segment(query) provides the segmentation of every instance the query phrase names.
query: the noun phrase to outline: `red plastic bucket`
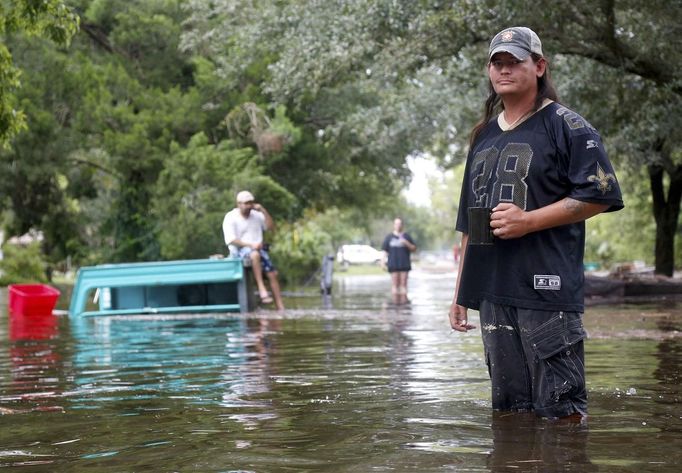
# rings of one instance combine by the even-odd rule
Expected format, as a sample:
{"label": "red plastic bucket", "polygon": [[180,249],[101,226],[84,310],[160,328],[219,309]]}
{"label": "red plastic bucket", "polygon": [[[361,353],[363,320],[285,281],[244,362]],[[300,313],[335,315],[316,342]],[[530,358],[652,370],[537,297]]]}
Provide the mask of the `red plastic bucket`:
{"label": "red plastic bucket", "polygon": [[9,309],[11,314],[15,315],[34,316],[51,315],[54,308],[60,295],[60,291],[46,284],[14,284],[9,286]]}

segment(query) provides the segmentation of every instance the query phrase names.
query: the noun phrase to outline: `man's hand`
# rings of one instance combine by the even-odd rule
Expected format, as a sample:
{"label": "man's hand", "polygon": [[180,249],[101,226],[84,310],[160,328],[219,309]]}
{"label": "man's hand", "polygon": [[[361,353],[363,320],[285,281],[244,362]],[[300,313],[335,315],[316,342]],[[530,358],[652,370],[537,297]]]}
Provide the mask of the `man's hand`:
{"label": "man's hand", "polygon": [[262,205],[258,203],[254,203],[252,209],[261,212],[265,217],[265,225],[267,230],[274,230],[274,222],[272,218],[266,209]]}
{"label": "man's hand", "polygon": [[567,197],[561,200],[541,208],[530,211],[526,211],[510,203],[500,203],[493,208],[490,224],[496,237],[504,239],[520,238],[527,234],[558,226],[581,222],[608,209],[610,205],[584,202]]}
{"label": "man's hand", "polygon": [[462,306],[458,305],[453,301],[450,308],[449,312],[449,316],[450,324],[453,330],[461,332],[465,332],[471,329],[477,328],[476,326],[468,323],[467,308]]}
{"label": "man's hand", "polygon": [[499,203],[493,210],[491,217],[491,221],[490,226],[492,227],[494,236],[503,239],[519,238],[530,232],[531,228],[527,217],[527,213],[516,205],[509,203]]}

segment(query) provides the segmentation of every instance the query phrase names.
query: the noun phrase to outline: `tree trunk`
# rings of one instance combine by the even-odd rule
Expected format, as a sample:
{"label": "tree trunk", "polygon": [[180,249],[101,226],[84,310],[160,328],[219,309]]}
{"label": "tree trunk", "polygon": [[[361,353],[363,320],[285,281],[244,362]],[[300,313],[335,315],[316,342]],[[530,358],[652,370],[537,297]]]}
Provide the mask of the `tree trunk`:
{"label": "tree trunk", "polygon": [[671,277],[674,271],[674,246],[682,195],[682,166],[676,166],[669,175],[670,181],[667,200],[665,195],[664,182],[665,170],[663,166],[657,165],[650,165],[648,169],[653,200],[653,211],[656,223],[655,262],[655,273]]}

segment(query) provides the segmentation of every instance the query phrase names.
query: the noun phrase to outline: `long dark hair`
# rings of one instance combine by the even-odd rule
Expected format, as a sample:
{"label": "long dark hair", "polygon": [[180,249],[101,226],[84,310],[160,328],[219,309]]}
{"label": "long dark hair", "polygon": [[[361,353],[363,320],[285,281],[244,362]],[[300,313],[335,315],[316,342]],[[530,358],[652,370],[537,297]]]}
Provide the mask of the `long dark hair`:
{"label": "long dark hair", "polygon": [[[488,79],[489,95],[485,102],[484,111],[484,117],[476,124],[472,130],[469,141],[471,147],[482,130],[492,118],[496,114],[504,110],[504,106],[499,95],[495,91],[492,82]],[[533,111],[537,111],[541,107],[544,100],[549,99],[558,103],[558,95],[552,81],[548,63],[547,61],[544,74],[537,79],[538,89],[534,105]],[[535,64],[543,57],[532,52],[531,57]]]}

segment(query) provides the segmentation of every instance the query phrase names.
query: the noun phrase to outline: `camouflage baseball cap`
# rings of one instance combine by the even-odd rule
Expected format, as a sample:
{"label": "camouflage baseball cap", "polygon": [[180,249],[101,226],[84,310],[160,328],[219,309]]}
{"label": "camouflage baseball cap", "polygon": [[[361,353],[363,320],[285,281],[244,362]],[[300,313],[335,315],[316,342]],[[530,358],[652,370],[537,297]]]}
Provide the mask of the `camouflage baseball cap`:
{"label": "camouflage baseball cap", "polygon": [[524,60],[533,53],[543,56],[541,42],[536,33],[529,28],[525,27],[513,27],[502,30],[491,41],[489,49],[489,60],[495,54],[501,52],[508,52],[520,60]]}

